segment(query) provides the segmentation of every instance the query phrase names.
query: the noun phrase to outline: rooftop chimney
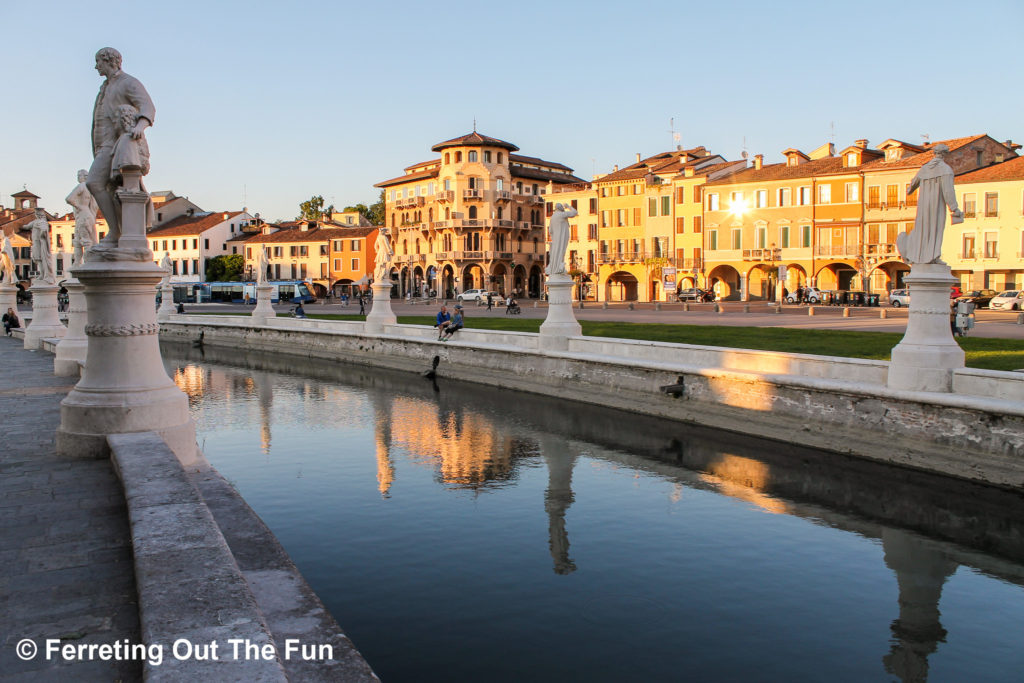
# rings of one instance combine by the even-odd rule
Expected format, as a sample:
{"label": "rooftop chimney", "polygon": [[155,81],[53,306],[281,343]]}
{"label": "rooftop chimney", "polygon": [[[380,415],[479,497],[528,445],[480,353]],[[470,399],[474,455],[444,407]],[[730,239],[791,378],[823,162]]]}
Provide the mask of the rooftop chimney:
{"label": "rooftop chimney", "polygon": [[862,149],[866,149],[868,144],[868,140],[866,139],[858,139],[857,141],[856,139],[854,144]]}
{"label": "rooftop chimney", "polygon": [[1014,143],[1011,139],[1007,139],[1004,143],[1005,146],[1012,151],[1017,151],[1015,150],[1021,149],[1022,145],[1018,143]]}
{"label": "rooftop chimney", "polygon": [[620,169],[616,163],[613,167],[613,172],[616,172]]}
{"label": "rooftop chimney", "polygon": [[640,153],[636,153],[636,158],[635,162],[638,163],[641,161],[641,155]]}
{"label": "rooftop chimney", "polygon": [[763,165],[763,154],[756,154],[754,158],[753,166],[755,170],[760,170]]}

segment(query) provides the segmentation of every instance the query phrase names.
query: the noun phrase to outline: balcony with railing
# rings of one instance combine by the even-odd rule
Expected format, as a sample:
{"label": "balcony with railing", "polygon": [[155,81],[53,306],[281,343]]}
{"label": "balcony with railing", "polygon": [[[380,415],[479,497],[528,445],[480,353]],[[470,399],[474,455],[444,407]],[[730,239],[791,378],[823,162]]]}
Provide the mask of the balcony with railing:
{"label": "balcony with railing", "polygon": [[525,221],[519,221],[515,223],[515,228],[522,230],[529,230],[530,226],[529,222]]}
{"label": "balcony with railing", "polygon": [[450,190],[446,190],[444,191],[440,191],[435,194],[435,201],[444,203],[445,202],[452,202],[454,199],[454,191]]}
{"label": "balcony with railing", "polygon": [[599,263],[604,264],[635,263],[642,262],[645,258],[646,253],[642,250],[636,251],[618,251],[604,252],[599,254]]}
{"label": "balcony with railing", "polygon": [[529,195],[527,198],[528,203],[533,204],[544,204],[544,198],[539,195]]}
{"label": "balcony with railing", "polygon": [[478,189],[465,189],[463,192],[463,200],[482,200],[482,191]]}
{"label": "balcony with railing", "polygon": [[496,190],[494,193],[494,197],[495,201],[502,201],[506,202],[511,201],[512,197],[511,191],[505,190]]}
{"label": "balcony with railing", "polygon": [[439,221],[434,221],[431,225],[432,228],[436,230],[443,229],[451,227],[452,224],[450,220],[441,220]]}
{"label": "balcony with railing", "polygon": [[860,248],[856,245],[818,245],[816,249],[816,255],[820,256],[844,258],[854,258],[860,255]]}
{"label": "balcony with railing", "polygon": [[891,243],[875,243],[866,245],[866,253],[870,256],[893,256],[897,253],[895,244]]}
{"label": "balcony with railing", "polygon": [[455,251],[452,256],[456,260],[482,260],[484,252],[480,251]]}
{"label": "balcony with railing", "polygon": [[497,219],[493,221],[494,227],[501,228],[513,228],[514,224],[513,220],[501,219]]}

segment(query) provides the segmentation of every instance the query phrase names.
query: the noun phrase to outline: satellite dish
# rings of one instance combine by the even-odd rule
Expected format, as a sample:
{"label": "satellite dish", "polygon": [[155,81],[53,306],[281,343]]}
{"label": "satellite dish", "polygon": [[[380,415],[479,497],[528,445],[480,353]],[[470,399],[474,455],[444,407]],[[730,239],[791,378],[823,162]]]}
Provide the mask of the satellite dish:
{"label": "satellite dish", "polygon": [[741,154],[742,157],[745,161],[748,157],[748,153],[745,149]]}

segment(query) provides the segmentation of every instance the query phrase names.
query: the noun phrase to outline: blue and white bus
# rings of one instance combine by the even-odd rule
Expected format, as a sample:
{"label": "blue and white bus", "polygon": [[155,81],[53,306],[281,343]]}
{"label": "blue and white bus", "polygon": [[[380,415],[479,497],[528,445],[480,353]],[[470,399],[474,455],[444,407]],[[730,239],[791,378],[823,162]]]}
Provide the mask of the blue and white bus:
{"label": "blue and white bus", "polygon": [[[174,289],[174,302],[195,303],[256,303],[257,295],[255,282],[193,282],[189,283],[175,282],[171,283]],[[316,300],[308,282],[300,280],[268,281],[275,288],[272,295],[272,303],[286,302],[297,303],[309,303]]]}

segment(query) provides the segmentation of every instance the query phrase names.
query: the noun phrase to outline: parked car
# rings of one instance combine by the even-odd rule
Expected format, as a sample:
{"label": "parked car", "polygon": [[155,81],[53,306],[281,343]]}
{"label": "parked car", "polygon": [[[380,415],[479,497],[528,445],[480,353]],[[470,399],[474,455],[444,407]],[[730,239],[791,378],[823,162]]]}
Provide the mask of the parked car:
{"label": "parked car", "polygon": [[486,300],[489,293],[492,297],[493,301],[497,302],[500,298],[500,296],[497,292],[481,289],[470,289],[472,290],[467,290],[456,297],[459,302],[475,301],[479,305],[486,303]]}
{"label": "parked car", "polygon": [[997,291],[989,289],[975,290],[967,291],[957,298],[957,301],[969,301],[975,304],[977,308],[987,307],[992,298],[996,296]]}
{"label": "parked car", "polygon": [[[822,291],[814,287],[804,287],[802,292],[803,302],[814,304],[822,303],[824,301],[824,297]],[[789,293],[786,297],[785,301],[790,304],[797,303],[796,292],[795,291]]]}
{"label": "parked car", "polygon": [[908,289],[895,289],[889,292],[889,303],[892,307],[897,308],[910,305],[910,294]]}
{"label": "parked car", "polygon": [[681,302],[693,301],[696,302],[710,302],[714,300],[714,294],[710,291],[695,287],[683,289],[678,291],[676,297]]}
{"label": "parked car", "polygon": [[1024,310],[1024,290],[1008,290],[999,293],[990,300],[989,304],[989,308],[995,310],[1011,310],[1015,311]]}

